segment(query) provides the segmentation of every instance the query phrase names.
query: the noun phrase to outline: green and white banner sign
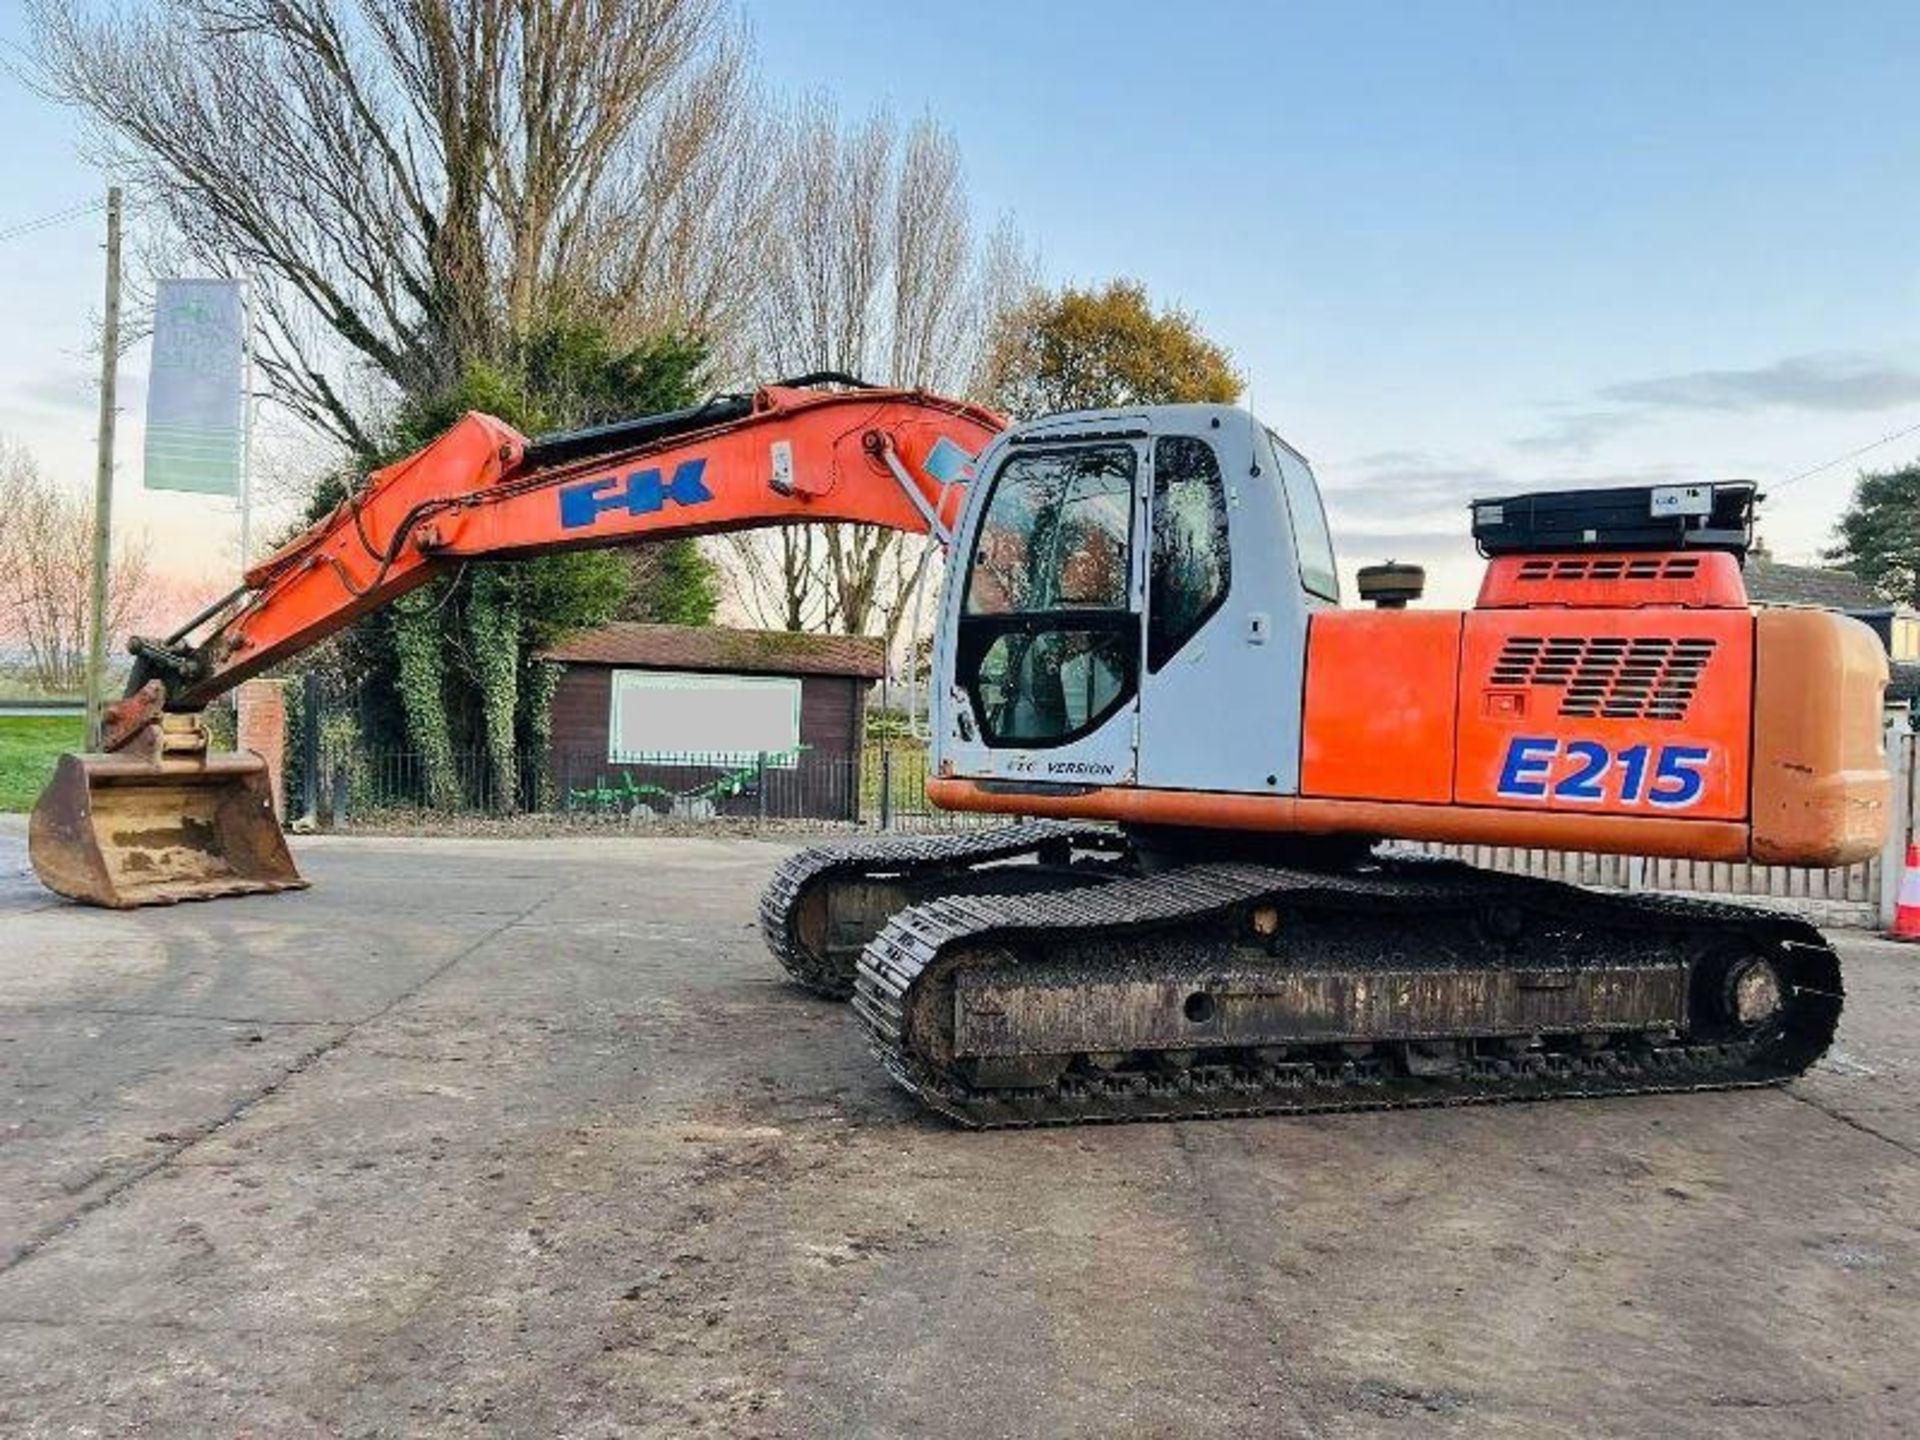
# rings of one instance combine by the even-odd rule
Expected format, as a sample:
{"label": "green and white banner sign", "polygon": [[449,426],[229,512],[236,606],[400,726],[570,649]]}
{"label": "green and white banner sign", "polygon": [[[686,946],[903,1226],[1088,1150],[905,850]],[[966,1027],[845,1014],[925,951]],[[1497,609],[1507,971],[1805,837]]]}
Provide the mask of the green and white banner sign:
{"label": "green and white banner sign", "polygon": [[238,495],[244,480],[246,313],[241,281],[218,279],[162,279],[158,283],[146,418],[144,488],[226,495]]}

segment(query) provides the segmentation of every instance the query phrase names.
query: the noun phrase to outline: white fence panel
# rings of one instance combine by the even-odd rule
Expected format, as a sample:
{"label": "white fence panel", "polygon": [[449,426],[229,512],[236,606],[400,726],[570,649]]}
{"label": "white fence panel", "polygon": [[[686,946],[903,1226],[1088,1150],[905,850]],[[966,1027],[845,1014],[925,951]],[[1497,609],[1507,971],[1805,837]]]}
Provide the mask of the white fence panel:
{"label": "white fence panel", "polygon": [[1601,888],[1654,891],[1721,897],[1788,907],[1820,923],[1874,925],[1891,916],[1889,898],[1897,884],[1916,809],[1916,735],[1903,727],[1893,727],[1888,733],[1888,753],[1895,775],[1895,808],[1890,844],[1879,856],[1848,866],[1829,869],[1756,865],[1502,847],[1428,844],[1415,847],[1426,853],[1448,856],[1485,868]]}
{"label": "white fence panel", "polygon": [[1480,867],[1606,889],[1655,891],[1712,896],[1782,905],[1824,923],[1874,924],[1877,918],[1882,869],[1881,857],[1834,869],[1769,866],[1501,847],[1428,844],[1420,847],[1424,852],[1452,857]]}

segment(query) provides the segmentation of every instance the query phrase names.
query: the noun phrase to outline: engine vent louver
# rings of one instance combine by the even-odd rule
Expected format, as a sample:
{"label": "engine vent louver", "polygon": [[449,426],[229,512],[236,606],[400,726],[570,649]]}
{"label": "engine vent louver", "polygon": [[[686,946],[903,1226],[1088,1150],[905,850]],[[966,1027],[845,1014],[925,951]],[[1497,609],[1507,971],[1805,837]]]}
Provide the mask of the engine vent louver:
{"label": "engine vent louver", "polygon": [[1566,556],[1530,558],[1521,562],[1517,578],[1523,582],[1688,580],[1698,576],[1701,564],[1700,556],[1611,556],[1595,557]]}
{"label": "engine vent louver", "polygon": [[1562,689],[1558,714],[1563,717],[1678,721],[1686,716],[1704,669],[1717,645],[1711,638],[1538,636],[1514,635],[1506,640],[1493,668],[1491,684],[1504,687],[1550,687]]}

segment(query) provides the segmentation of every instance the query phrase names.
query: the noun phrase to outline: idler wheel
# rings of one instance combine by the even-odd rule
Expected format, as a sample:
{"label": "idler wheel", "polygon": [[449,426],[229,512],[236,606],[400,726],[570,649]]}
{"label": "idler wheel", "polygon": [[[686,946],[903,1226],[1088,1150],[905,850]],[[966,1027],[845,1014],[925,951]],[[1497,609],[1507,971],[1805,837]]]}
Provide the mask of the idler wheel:
{"label": "idler wheel", "polygon": [[1729,971],[1725,987],[1724,1002],[1728,1018],[1738,1029],[1749,1031],[1763,1027],[1778,1015],[1785,1003],[1785,988],[1779,973],[1771,961],[1756,957],[1738,963]]}

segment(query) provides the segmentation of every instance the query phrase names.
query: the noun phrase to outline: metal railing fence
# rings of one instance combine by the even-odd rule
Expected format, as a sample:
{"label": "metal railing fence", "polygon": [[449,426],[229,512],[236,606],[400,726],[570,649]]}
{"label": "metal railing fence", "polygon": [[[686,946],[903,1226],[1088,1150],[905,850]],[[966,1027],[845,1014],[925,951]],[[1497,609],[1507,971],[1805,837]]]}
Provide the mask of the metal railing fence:
{"label": "metal railing fence", "polygon": [[1496,847],[1429,844],[1419,847],[1427,853],[1451,856],[1480,867],[1597,887],[1804,901],[1863,906],[1878,902],[1882,860],[1877,856],[1850,866],[1826,869],[1663,859],[1654,857]]}
{"label": "metal railing fence", "polygon": [[824,754],[805,749],[752,755],[693,752],[650,753],[610,759],[605,750],[554,750],[515,753],[508,764],[485,749],[461,749],[434,758],[412,749],[350,747],[321,748],[313,791],[300,797],[322,826],[347,827],[407,819],[535,816],[556,822],[646,824],[661,821],[804,822],[827,827],[925,828],[995,823],[996,819],[938,811],[926,800],[927,754],[920,746],[869,747],[858,754]]}

